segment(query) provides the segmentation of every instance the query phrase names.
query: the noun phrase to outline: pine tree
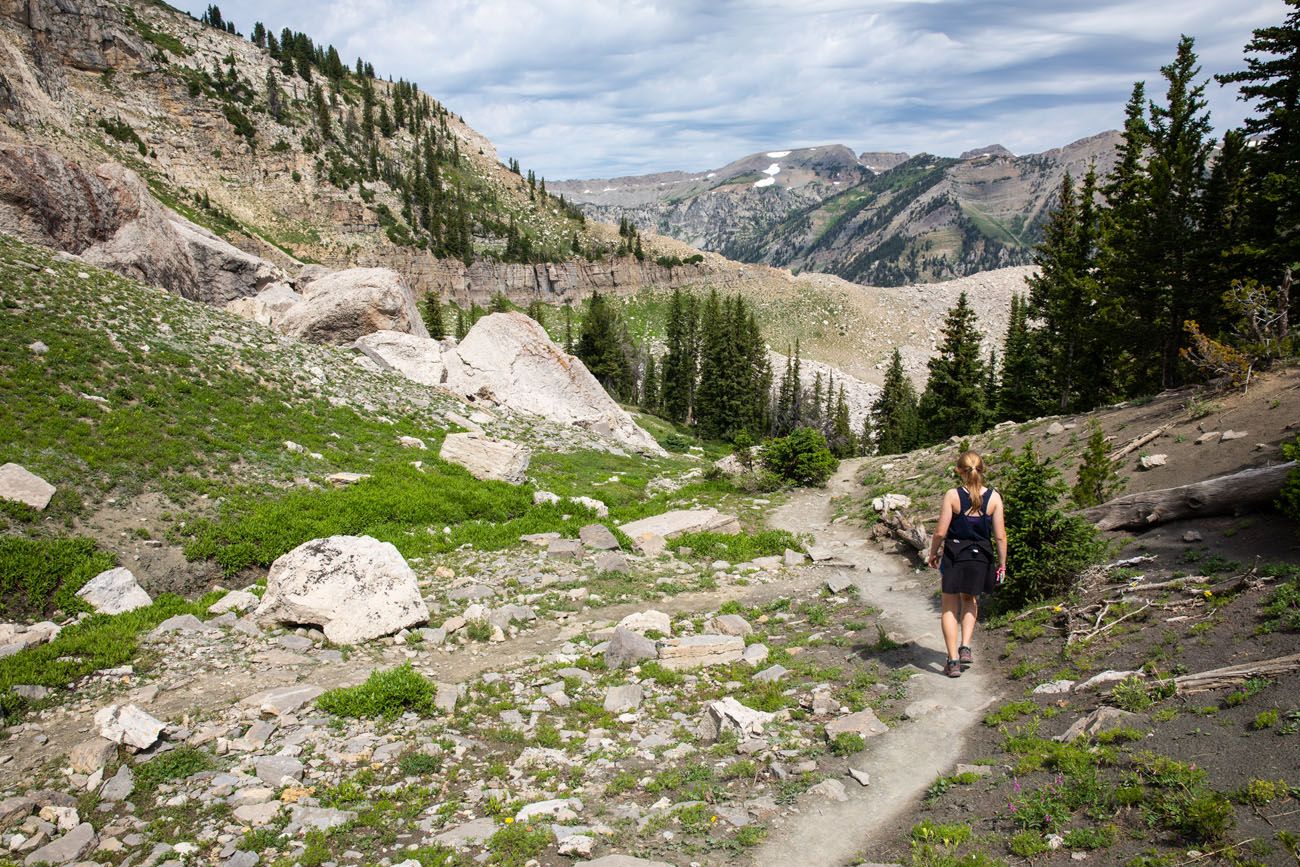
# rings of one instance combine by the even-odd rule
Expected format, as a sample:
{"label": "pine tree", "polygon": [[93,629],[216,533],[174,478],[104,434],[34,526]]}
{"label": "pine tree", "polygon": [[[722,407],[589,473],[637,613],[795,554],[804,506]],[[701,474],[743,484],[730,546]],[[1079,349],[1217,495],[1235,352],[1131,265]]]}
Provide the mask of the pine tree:
{"label": "pine tree", "polygon": [[490,306],[490,312],[495,313],[505,313],[511,311],[511,305],[506,295],[502,292],[498,292],[493,297]]}
{"label": "pine tree", "polygon": [[629,398],[629,384],[634,381],[624,349],[623,334],[617,313],[597,291],[589,301],[580,336],[576,348],[576,355],[609,393],[617,398]]}
{"label": "pine tree", "polygon": [[821,430],[823,415],[823,381],[821,372],[819,370],[815,372],[813,388],[806,402],[807,410],[805,419],[807,426]]}
{"label": "pine tree", "polygon": [[1044,396],[1046,389],[1045,368],[1037,342],[1040,338],[1029,326],[1028,318],[1029,310],[1027,301],[1018,294],[1013,294],[1007,332],[1003,343],[1002,372],[996,398],[1000,419],[1023,421],[1040,416],[1047,411]]}
{"label": "pine tree", "polygon": [[695,398],[694,414],[695,422],[704,437],[719,438],[726,433],[734,417],[729,412],[728,392],[735,359],[730,352],[725,315],[716,290],[712,290],[706,300],[700,316],[699,380]]}
{"label": "pine tree", "polygon": [[458,306],[456,312],[456,319],[455,336],[458,342],[464,339],[468,331],[468,325],[466,319],[465,311]]}
{"label": "pine tree", "polygon": [[444,339],[446,335],[446,329],[441,298],[436,294],[432,292],[425,295],[423,312],[425,325],[430,337],[439,340]]}
{"label": "pine tree", "polygon": [[949,437],[976,433],[983,429],[986,412],[984,391],[985,367],[981,351],[981,336],[978,330],[974,311],[970,306],[966,293],[962,292],[956,305],[949,311],[943,331],[944,339],[938,354],[928,361],[929,374],[926,389],[920,399],[918,411],[925,442],[938,442]]}
{"label": "pine tree", "polygon": [[[1281,25],[1256,29],[1244,49],[1248,53],[1243,70],[1218,77],[1222,84],[1239,84],[1240,98],[1254,104],[1255,113],[1244,121],[1244,132],[1253,144],[1247,154],[1250,178],[1250,241],[1248,250],[1250,273],[1265,284],[1280,285],[1294,265],[1300,261],[1300,0],[1286,0],[1289,11]],[[1300,313],[1300,303],[1292,303],[1289,309]]]}
{"label": "pine tree", "polygon": [[529,304],[527,311],[528,316],[544,328],[545,328],[545,306],[540,299],[534,299]]}
{"label": "pine tree", "polygon": [[838,388],[838,394],[832,415],[828,443],[835,456],[842,458],[852,457],[858,451],[858,444],[851,425],[850,412],[844,386]]}
{"label": "pine tree", "polygon": [[643,377],[641,406],[646,412],[656,413],[659,409],[659,381],[656,363],[653,354],[648,353],[646,358]]}
{"label": "pine tree", "polygon": [[567,301],[564,308],[564,349],[567,355],[573,355],[575,347],[574,344],[573,327],[572,304]]}
{"label": "pine tree", "polygon": [[1118,463],[1109,458],[1110,447],[1100,425],[1095,419],[1090,422],[1090,434],[1078,472],[1077,480],[1071,491],[1071,500],[1079,508],[1085,508],[1106,502],[1122,488],[1123,484],[1117,471]]}
{"label": "pine tree", "polygon": [[696,308],[692,298],[679,289],[675,289],[671,298],[666,326],[666,338],[667,350],[662,360],[661,377],[661,403],[665,417],[674,422],[684,423],[691,419],[698,367],[698,354],[694,336],[697,331],[696,318]]}
{"label": "pine tree", "polygon": [[919,441],[919,424],[917,398],[914,387],[904,370],[899,350],[895,348],[886,374],[881,393],[870,409],[874,428],[874,445],[877,454],[899,454],[915,448]]}

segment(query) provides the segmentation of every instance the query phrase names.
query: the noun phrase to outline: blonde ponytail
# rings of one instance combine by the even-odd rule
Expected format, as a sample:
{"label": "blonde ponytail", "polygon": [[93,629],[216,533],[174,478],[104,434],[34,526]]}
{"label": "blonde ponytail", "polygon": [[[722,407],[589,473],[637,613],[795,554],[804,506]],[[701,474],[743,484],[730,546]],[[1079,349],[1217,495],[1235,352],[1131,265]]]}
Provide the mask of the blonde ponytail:
{"label": "blonde ponytail", "polygon": [[980,455],[974,451],[966,451],[961,454],[957,460],[956,469],[963,482],[962,486],[970,496],[971,508],[982,511],[982,497],[984,492],[986,470]]}

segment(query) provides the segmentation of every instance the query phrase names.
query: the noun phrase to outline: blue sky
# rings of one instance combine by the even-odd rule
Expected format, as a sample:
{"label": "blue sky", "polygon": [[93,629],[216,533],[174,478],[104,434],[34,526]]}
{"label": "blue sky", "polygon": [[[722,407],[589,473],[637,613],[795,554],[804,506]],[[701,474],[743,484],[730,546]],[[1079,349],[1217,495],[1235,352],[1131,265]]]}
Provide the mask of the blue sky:
{"label": "blue sky", "polygon": [[[276,32],[286,26],[336,46],[348,63],[362,55],[383,75],[414,80],[496,143],[501,158],[514,157],[546,178],[561,179],[714,168],[753,152],[838,142],[862,150],[926,151],[947,156],[997,141],[1018,153],[1042,151],[1121,124],[1123,104],[1135,79],[1160,87],[1159,67],[1171,60],[1180,34],[1195,36],[1205,76],[1238,68],[1251,29],[1282,22],[1288,7],[1280,0],[999,0],[868,0],[714,0],[710,2],[611,0],[355,0],[223,0],[218,5],[245,35],[258,19]],[[1216,128],[1238,124],[1248,110],[1232,91],[1211,82],[1207,92]],[[180,7],[199,15],[208,2],[185,2]]]}

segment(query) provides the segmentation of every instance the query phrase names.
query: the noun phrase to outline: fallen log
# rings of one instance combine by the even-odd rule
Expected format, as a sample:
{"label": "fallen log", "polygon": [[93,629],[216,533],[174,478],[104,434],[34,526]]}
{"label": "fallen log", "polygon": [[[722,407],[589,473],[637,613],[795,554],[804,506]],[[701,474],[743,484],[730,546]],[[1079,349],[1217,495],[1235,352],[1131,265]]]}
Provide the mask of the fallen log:
{"label": "fallen log", "polygon": [[1170,422],[1150,432],[1135,438],[1122,447],[1110,453],[1109,458],[1112,462],[1117,460],[1152,441],[1174,426],[1175,422]]}
{"label": "fallen log", "polygon": [[1179,487],[1126,495],[1083,511],[1082,516],[1103,530],[1144,528],[1179,519],[1242,512],[1267,506],[1278,496],[1288,475],[1298,465],[1294,461],[1283,464],[1252,469]]}
{"label": "fallen log", "polygon": [[1300,653],[1270,659],[1251,662],[1175,677],[1173,681],[1177,694],[1183,694],[1201,692],[1239,685],[1252,678],[1272,676],[1283,674],[1300,669]]}

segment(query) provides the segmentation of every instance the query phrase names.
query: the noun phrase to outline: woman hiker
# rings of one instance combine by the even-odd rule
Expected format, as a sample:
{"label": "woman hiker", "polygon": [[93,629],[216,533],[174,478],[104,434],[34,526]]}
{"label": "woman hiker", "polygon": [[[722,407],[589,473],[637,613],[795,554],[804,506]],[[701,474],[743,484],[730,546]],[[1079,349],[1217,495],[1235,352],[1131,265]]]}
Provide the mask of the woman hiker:
{"label": "woman hiker", "polygon": [[971,647],[978,611],[978,595],[991,591],[1004,580],[1007,546],[1003,504],[1000,494],[985,485],[986,470],[979,453],[967,450],[959,456],[955,468],[961,484],[945,493],[927,561],[930,567],[940,567],[942,596],[941,623],[947,654],[944,675],[957,678],[974,661]]}

